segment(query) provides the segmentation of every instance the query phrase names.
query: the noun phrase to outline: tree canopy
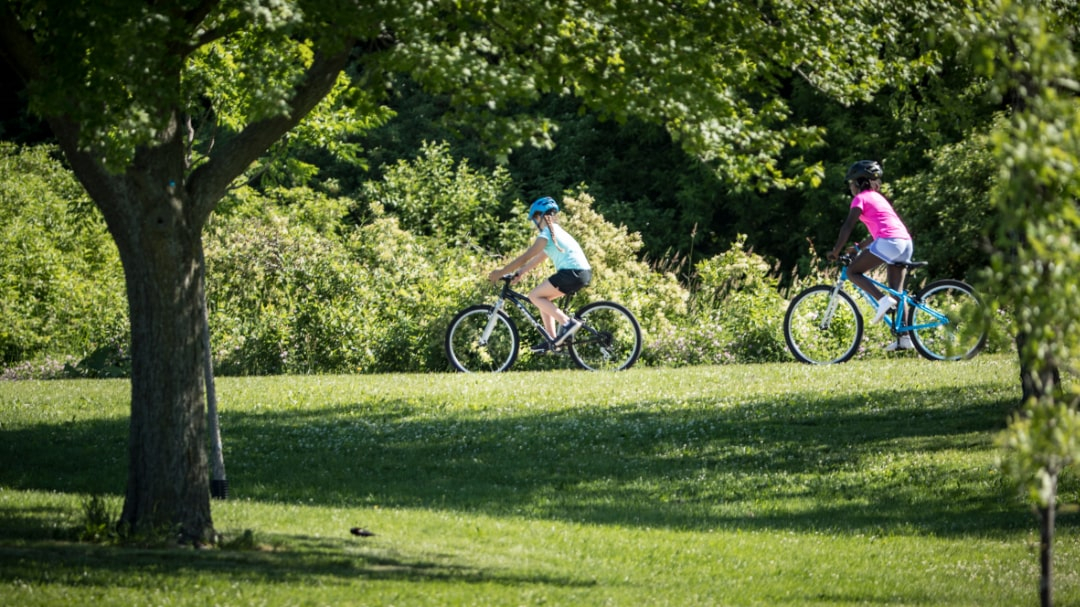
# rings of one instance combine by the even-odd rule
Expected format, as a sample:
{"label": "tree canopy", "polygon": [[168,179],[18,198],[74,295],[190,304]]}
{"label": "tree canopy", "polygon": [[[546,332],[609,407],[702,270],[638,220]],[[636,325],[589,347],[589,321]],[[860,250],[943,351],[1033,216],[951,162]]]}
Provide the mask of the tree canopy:
{"label": "tree canopy", "polygon": [[350,0],[177,0],[148,3],[131,0],[74,0],[58,11],[32,0],[12,0],[0,8],[0,51],[25,84],[31,109],[46,120],[74,171],[104,217],[124,267],[132,332],[132,409],[129,480],[122,521],[135,529],[176,527],[187,541],[205,541],[214,537],[208,497],[203,412],[203,229],[224,194],[255,162],[313,112],[342,111],[322,135],[331,149],[337,136],[383,119],[379,103],[402,76],[428,91],[448,95],[451,110],[474,126],[501,156],[522,144],[548,145],[557,125],[531,111],[545,95],[569,96],[605,118],[622,123],[632,118],[663,126],[680,146],[734,183],[751,189],[820,182],[821,167],[801,154],[821,142],[821,126],[794,120],[782,90],[799,81],[844,104],[867,99],[887,84],[899,87],[932,73],[939,61],[931,46],[914,41],[905,32],[933,31],[932,25],[958,9],[950,2],[895,2],[775,0],[757,4],[701,1],[611,3],[586,0],[356,3]]}

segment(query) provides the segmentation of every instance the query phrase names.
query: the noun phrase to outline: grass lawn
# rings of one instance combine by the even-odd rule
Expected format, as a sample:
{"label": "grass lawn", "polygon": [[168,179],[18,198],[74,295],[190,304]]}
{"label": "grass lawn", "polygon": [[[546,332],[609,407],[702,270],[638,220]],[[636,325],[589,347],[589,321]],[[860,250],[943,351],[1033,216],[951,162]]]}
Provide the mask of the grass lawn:
{"label": "grass lawn", "polygon": [[[820,368],[794,364],[645,369],[616,374],[557,371],[540,373],[222,378],[217,381],[231,498],[213,503],[214,522],[228,548],[208,550],[124,547],[76,542],[90,496],[101,496],[118,513],[125,484],[128,384],[123,381],[0,382],[0,605],[857,605],[1035,605],[1038,581],[1036,520],[996,469],[994,440],[1020,397],[1015,362],[1011,356],[982,356],[966,363],[932,363],[911,357]],[[1059,605],[1080,605],[1080,529],[1076,513],[1060,516],[1055,547],[1055,596]],[[1080,482],[1072,473],[1062,479],[1062,499],[1077,504]],[[348,533],[356,525],[376,533],[364,539]]]}

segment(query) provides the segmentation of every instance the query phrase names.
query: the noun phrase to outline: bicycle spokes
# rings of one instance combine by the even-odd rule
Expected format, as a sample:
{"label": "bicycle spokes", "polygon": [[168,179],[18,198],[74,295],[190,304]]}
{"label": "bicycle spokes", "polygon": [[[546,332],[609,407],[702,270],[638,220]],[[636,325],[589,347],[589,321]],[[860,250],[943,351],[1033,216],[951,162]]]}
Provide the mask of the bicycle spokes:
{"label": "bicycle spokes", "polygon": [[507,315],[491,306],[479,305],[467,309],[458,314],[451,322],[446,335],[445,348],[449,361],[455,369],[465,372],[490,371],[502,371],[508,369],[517,358],[520,340],[516,327]]}
{"label": "bicycle spokes", "polygon": [[862,339],[863,321],[854,301],[843,291],[828,285],[820,285],[804,290],[791,301],[784,320],[785,339],[792,354],[800,361],[813,364],[826,364],[843,362],[854,356]]}
{"label": "bicycle spokes", "polygon": [[641,352],[641,334],[640,327],[631,313],[620,305],[610,302],[597,302],[582,308],[578,315],[584,326],[567,342],[571,357],[582,368],[593,370],[620,370],[632,366]]}
{"label": "bicycle spokes", "polygon": [[985,328],[976,321],[980,303],[972,288],[962,281],[942,280],[927,285],[918,296],[910,315],[913,343],[919,353],[932,360],[958,360],[972,357],[985,345],[987,337]]}

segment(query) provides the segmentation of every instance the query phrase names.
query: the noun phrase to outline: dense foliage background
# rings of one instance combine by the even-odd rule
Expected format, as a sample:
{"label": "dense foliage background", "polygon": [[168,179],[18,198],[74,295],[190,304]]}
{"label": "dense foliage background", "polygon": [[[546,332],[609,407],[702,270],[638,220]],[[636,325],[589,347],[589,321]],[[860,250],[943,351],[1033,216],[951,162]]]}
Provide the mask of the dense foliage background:
{"label": "dense foliage background", "polygon": [[[457,310],[494,294],[483,278],[488,270],[528,245],[532,235],[521,213],[535,196],[554,195],[564,204],[566,227],[583,242],[598,272],[585,297],[620,300],[637,314],[647,335],[643,364],[667,365],[788,360],[780,329],[787,295],[831,271],[818,254],[831,246],[850,199],[842,178],[850,161],[877,158],[886,167],[886,191],[916,237],[916,256],[931,261],[930,273],[912,280],[948,277],[973,279],[986,264],[990,212],[987,200],[995,170],[986,138],[1004,102],[983,94],[978,80],[956,68],[946,67],[917,90],[889,90],[861,103],[839,103],[799,78],[784,87],[794,123],[821,126],[825,143],[788,160],[794,166],[822,165],[820,181],[755,189],[688,154],[662,127],[633,119],[609,120],[571,98],[547,95],[530,110],[561,126],[550,134],[554,147],[525,145],[508,155],[493,150],[446,97],[427,93],[407,80],[395,83],[390,103],[359,124],[334,99],[276,147],[222,200],[205,233],[209,310],[216,370],[223,374],[317,373],[446,370],[441,341],[446,323]],[[7,375],[124,374],[128,326],[121,268],[103,223],[37,122],[27,115],[7,113],[0,136],[13,142],[0,147],[0,210],[8,227],[3,235],[0,352]],[[867,356],[889,336],[871,332]],[[525,359],[519,368],[539,368],[557,362]]]}
{"label": "dense foliage background", "polygon": [[[544,192],[557,195],[564,209],[564,225],[583,242],[597,278],[582,298],[622,301],[638,315],[647,336],[643,364],[668,366],[788,360],[780,328],[788,292],[824,277],[825,266],[814,259],[817,232],[831,238],[847,204],[844,196],[823,191],[742,195],[760,210],[728,225],[705,217],[724,213],[725,186],[676,148],[658,131],[637,123],[624,128],[592,119],[588,144],[577,138],[578,163],[569,162],[570,150],[528,150],[507,166],[493,164],[477,149],[475,158],[454,156],[463,143],[419,141],[408,157],[390,159],[391,143],[403,139],[394,127],[374,130],[367,144],[381,163],[370,172],[326,157],[320,170],[320,149],[299,146],[256,169],[250,181],[231,190],[209,225],[205,243],[208,268],[208,299],[215,365],[219,374],[337,373],[447,370],[441,343],[447,322],[458,309],[493,296],[484,274],[528,245],[533,235],[522,214],[529,199]],[[113,375],[125,373],[127,328],[122,271],[101,219],[49,144],[0,146],[0,211],[5,218],[2,350],[8,377],[58,374]],[[988,170],[973,145],[946,145],[927,157],[930,170],[897,180],[893,192],[917,234],[940,233],[918,243],[935,264],[959,276],[977,266],[981,225],[985,220],[978,184]],[[799,201],[783,224],[817,216],[817,224],[740,232],[788,201]],[[541,368],[559,363],[525,356],[518,368]],[[629,182],[653,185],[637,191],[618,175],[635,175]],[[541,176],[531,180],[516,178],[527,167]],[[887,341],[888,335],[872,333],[867,344]],[[677,234],[689,217],[695,219],[684,236]],[[783,252],[803,248],[798,259]]]}

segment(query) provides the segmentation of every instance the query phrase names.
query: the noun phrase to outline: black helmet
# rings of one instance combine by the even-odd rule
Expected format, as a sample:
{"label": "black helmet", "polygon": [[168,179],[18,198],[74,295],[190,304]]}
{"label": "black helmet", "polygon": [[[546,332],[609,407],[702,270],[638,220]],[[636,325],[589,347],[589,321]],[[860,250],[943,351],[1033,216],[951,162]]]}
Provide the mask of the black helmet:
{"label": "black helmet", "polygon": [[883,175],[883,171],[880,165],[877,161],[869,160],[862,160],[856,162],[850,166],[845,177],[845,181],[862,180],[862,179],[871,180],[880,180]]}

